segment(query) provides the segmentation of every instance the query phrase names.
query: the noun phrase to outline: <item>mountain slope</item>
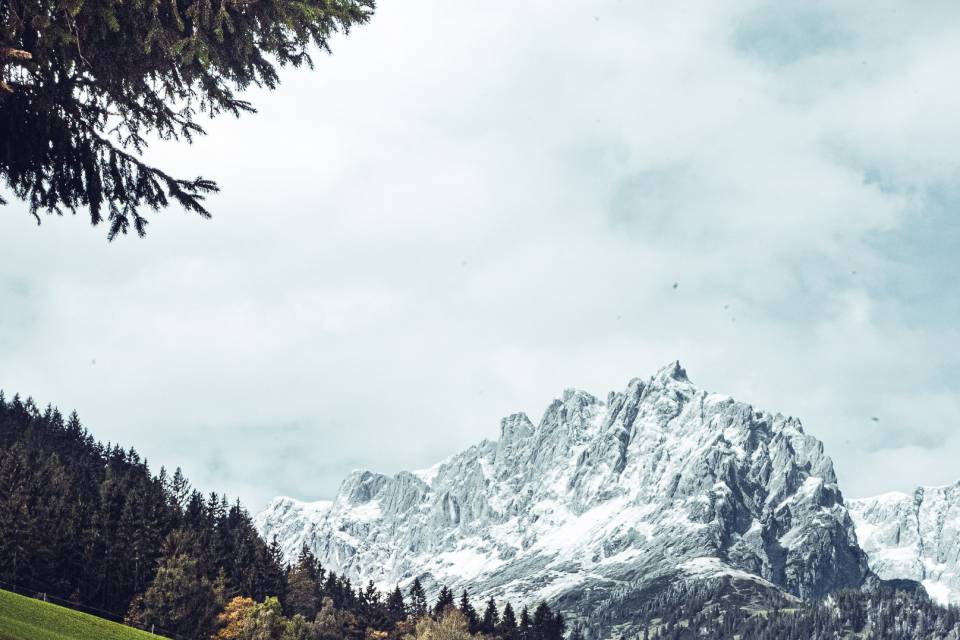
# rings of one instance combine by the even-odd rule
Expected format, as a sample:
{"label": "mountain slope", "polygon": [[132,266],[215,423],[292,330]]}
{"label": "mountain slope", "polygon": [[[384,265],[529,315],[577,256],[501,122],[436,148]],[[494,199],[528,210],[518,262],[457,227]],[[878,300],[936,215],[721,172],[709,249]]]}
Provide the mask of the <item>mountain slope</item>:
{"label": "mountain slope", "polygon": [[305,504],[289,498],[277,498],[255,520],[267,539],[275,535],[291,558],[305,542],[327,566],[355,578],[392,585],[420,575],[428,584],[445,583],[455,588],[470,585],[473,594],[527,602],[545,598],[591,627],[606,630],[629,623],[631,609],[675,582],[723,579],[741,589],[816,597],[840,588],[860,585],[868,574],[866,557],[856,544],[853,524],[843,503],[831,462],[818,440],[804,433],[798,420],[764,412],[726,397],[698,390],[676,362],[645,381],[633,379],[622,393],[610,393],[605,402],[580,391],[568,391],[550,405],[536,427],[523,413],[503,418],[499,441],[487,440],[426,471],[386,476],[362,470],[348,475],[332,502]]}
{"label": "mountain slope", "polygon": [[921,582],[933,598],[942,603],[960,604],[960,482],[942,487],[920,487],[911,493],[894,492],[870,498],[852,500],[848,502],[861,546],[868,555],[871,569],[882,579],[909,579]]}

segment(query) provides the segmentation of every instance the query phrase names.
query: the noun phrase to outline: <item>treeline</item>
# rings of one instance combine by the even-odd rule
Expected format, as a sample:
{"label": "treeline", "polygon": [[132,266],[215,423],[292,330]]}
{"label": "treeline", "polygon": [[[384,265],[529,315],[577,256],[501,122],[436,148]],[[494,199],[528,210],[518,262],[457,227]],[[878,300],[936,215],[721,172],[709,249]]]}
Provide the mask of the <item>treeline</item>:
{"label": "treeline", "polygon": [[75,413],[66,418],[50,405],[42,410],[17,396],[8,401],[0,391],[0,582],[16,585],[22,590],[43,593],[125,619],[129,624],[179,638],[230,640],[365,640],[369,638],[430,638],[434,640],[485,637],[507,640],[558,640],[564,636],[565,621],[545,604],[516,613],[509,603],[501,611],[491,599],[478,612],[465,592],[458,598],[444,586],[432,604],[417,579],[404,594],[399,587],[384,595],[372,583],[356,588],[348,578],[326,570],[305,547],[292,567],[285,564],[276,540],[270,545],[260,538],[246,509],[217,493],[205,496],[191,486],[178,468],[172,475],[162,469],[155,475],[136,451],[94,441]]}
{"label": "treeline", "polygon": [[282,596],[259,603],[250,598],[236,597],[229,601],[218,619],[219,629],[213,637],[217,640],[355,640],[390,639],[457,640],[496,638],[507,640],[562,640],[566,627],[563,617],[543,602],[531,612],[525,607],[517,615],[509,602],[501,610],[492,598],[477,610],[465,590],[458,598],[444,585],[433,602],[429,602],[419,579],[415,579],[405,593],[398,586],[385,595],[370,582],[363,588],[354,588],[348,578],[326,571],[309,550],[304,545],[295,564],[288,569],[286,589]]}
{"label": "treeline", "polygon": [[66,418],[52,406],[40,411],[32,401],[6,400],[0,392],[0,580],[109,612],[126,612],[137,597],[145,597],[153,584],[187,574],[197,581],[196,595],[205,608],[215,608],[216,602],[207,597],[207,591],[246,595],[260,600],[283,589],[285,572],[279,547],[266,545],[254,528],[251,516],[237,503],[230,504],[224,496],[204,496],[192,488],[179,469],[171,475],[164,470],[153,476],[146,461],[134,450],[96,442],[74,413]]}
{"label": "treeline", "polygon": [[648,610],[637,612],[648,621],[644,631],[635,637],[644,640],[691,640],[695,638],[770,640],[833,640],[841,638],[860,638],[910,640],[960,640],[960,610],[954,606],[944,607],[933,602],[923,589],[905,581],[900,584],[883,583],[859,590],[851,589],[837,592],[820,601],[813,601],[765,609],[747,606],[732,597],[729,581],[718,584],[682,587],[672,591],[671,596],[657,599]]}

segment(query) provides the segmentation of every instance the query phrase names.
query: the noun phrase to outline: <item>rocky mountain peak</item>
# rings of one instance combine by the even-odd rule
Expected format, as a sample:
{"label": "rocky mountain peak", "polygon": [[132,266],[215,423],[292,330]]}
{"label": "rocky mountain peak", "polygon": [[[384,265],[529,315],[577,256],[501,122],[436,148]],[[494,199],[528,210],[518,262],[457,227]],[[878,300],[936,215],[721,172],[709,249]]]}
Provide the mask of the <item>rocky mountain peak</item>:
{"label": "rocky mountain peak", "polygon": [[663,385],[667,385],[671,382],[690,383],[686,370],[681,365],[679,361],[673,361],[659,369],[652,379],[653,382]]}
{"label": "rocky mountain peak", "polygon": [[534,430],[534,426],[527,415],[522,412],[518,412],[510,415],[501,419],[500,441],[511,441],[528,437]]}
{"label": "rocky mountain peak", "polygon": [[800,597],[816,597],[841,587],[859,585],[867,574],[866,558],[856,543],[852,522],[842,500],[830,460],[818,439],[804,433],[798,420],[761,411],[731,398],[697,389],[677,361],[645,380],[633,379],[623,391],[609,393],[605,402],[586,392],[569,390],[550,403],[536,427],[522,412],[501,420],[499,441],[484,441],[427,470],[389,476],[368,472],[352,472],[329,508],[274,504],[256,518],[266,537],[276,535],[291,558],[305,541],[329,569],[388,587],[420,577],[429,588],[443,582],[456,589],[469,585],[475,595],[528,603],[547,598],[571,616],[606,628],[629,616],[619,608],[653,595],[658,586],[721,577],[742,582],[751,589],[772,590]]}

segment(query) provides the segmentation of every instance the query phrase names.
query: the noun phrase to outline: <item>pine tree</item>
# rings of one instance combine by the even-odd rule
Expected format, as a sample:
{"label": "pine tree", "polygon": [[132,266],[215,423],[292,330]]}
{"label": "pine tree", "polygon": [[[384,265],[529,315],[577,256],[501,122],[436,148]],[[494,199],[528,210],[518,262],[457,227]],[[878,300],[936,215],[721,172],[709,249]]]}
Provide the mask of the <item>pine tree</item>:
{"label": "pine tree", "polygon": [[470,633],[474,633],[479,630],[479,621],[477,613],[475,609],[470,602],[468,594],[465,589],[462,593],[459,605],[459,609],[466,619]]}
{"label": "pine tree", "polygon": [[433,617],[438,620],[442,617],[445,611],[449,608],[455,608],[455,601],[453,593],[446,585],[442,586],[438,595],[438,598],[433,608]]}
{"label": "pine tree", "polygon": [[352,611],[357,610],[359,604],[357,595],[352,586],[350,579],[341,575],[339,583],[339,590],[342,600],[342,608]]}
{"label": "pine tree", "polygon": [[306,543],[304,542],[301,546],[296,565],[305,569],[309,574],[312,579],[316,582],[322,582],[324,571],[319,561],[315,556]]}
{"label": "pine tree", "polygon": [[341,590],[341,584],[338,575],[332,571],[327,574],[326,581],[324,585],[323,592],[325,596],[330,598],[334,607],[338,607],[342,606],[344,598],[342,597]]}
{"label": "pine tree", "polygon": [[304,563],[304,559],[301,555],[300,561],[291,570],[287,578],[285,605],[287,613],[294,614],[299,614],[311,620],[315,617],[319,609],[319,602],[317,598],[317,586],[313,574],[312,568],[309,563]]}
{"label": "pine tree", "polygon": [[386,606],[389,618],[391,624],[394,624],[405,619],[407,614],[405,605],[402,593],[398,584],[390,594],[387,600]]}
{"label": "pine tree", "polygon": [[419,578],[415,578],[409,590],[410,601],[408,613],[410,617],[417,619],[426,616],[428,612],[428,606],[425,592],[420,582]]}
{"label": "pine tree", "polygon": [[552,627],[553,619],[553,613],[549,606],[544,602],[540,602],[535,609],[532,617],[531,626],[533,637],[537,640],[551,640],[550,632]]}
{"label": "pine tree", "polygon": [[517,638],[520,640],[532,640],[533,637],[532,632],[532,624],[528,609],[525,605],[521,612],[520,620],[517,626]]}
{"label": "pine tree", "polygon": [[547,638],[550,640],[563,640],[566,629],[566,624],[564,616],[560,612],[554,613],[554,615],[552,620],[547,629]]}
{"label": "pine tree", "polygon": [[177,467],[167,489],[167,492],[171,505],[181,512],[186,508],[189,499],[192,493],[192,488],[189,482],[185,477],[180,467]]}
{"label": "pine tree", "polygon": [[369,580],[366,588],[359,593],[359,622],[362,627],[368,627],[377,629],[382,628],[388,624],[388,615],[381,595],[375,586],[372,580]]}
{"label": "pine tree", "polygon": [[262,562],[262,573],[264,577],[263,585],[264,595],[276,596],[282,599],[286,596],[285,590],[286,586],[284,556],[276,536],[274,536],[267,551],[267,555]]}
{"label": "pine tree", "polygon": [[500,619],[496,604],[493,598],[490,598],[487,602],[486,606],[480,627],[480,629],[484,634],[493,635],[499,627]]}
{"label": "pine tree", "polygon": [[504,608],[502,617],[496,631],[499,636],[505,640],[515,640],[518,636],[518,623],[511,603],[507,602]]}
{"label": "pine tree", "polygon": [[86,208],[92,224],[108,223],[111,238],[132,228],[142,236],[147,222],[142,212],[174,203],[208,218],[202,197],[218,187],[205,178],[179,179],[143,161],[143,153],[151,138],[189,142],[203,133],[200,118],[254,111],[253,107],[235,94],[252,86],[273,89],[280,83],[276,65],[311,65],[310,49],[327,50],[330,35],[369,21],[374,0],[227,0],[217,3],[201,0],[151,0],[132,4],[101,0],[71,0],[69,7],[55,0],[4,0],[0,5],[0,171],[0,175],[15,196],[28,202],[39,223],[39,211],[61,213]]}

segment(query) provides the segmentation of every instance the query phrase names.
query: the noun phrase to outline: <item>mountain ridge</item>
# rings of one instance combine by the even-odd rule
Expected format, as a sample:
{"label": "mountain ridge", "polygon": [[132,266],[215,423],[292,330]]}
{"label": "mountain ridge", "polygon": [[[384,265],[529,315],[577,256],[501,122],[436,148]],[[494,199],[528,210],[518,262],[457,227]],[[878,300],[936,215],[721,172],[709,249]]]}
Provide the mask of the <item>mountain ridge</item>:
{"label": "mountain ridge", "polygon": [[[672,362],[647,379],[633,378],[623,392],[610,392],[604,402],[586,392],[569,389],[549,404],[537,426],[522,412],[501,419],[499,440],[485,440],[428,469],[388,476],[358,469],[347,476],[333,501],[306,504],[289,498],[275,499],[255,520],[267,539],[275,535],[289,557],[305,543],[327,566],[355,578],[390,586],[420,577],[427,585],[445,583],[456,588],[469,582],[475,596],[526,601],[547,599],[573,618],[602,630],[629,628],[628,603],[659,585],[721,578],[786,597],[815,598],[837,589],[858,586],[871,576],[822,442],[805,433],[798,419],[762,411],[726,396],[696,389],[679,362]],[[604,620],[591,619],[591,612],[604,611]]]}
{"label": "mountain ridge", "polygon": [[919,581],[937,602],[944,604],[960,602],[960,481],[945,485],[917,487],[913,492],[890,492],[871,497],[848,500],[849,506],[861,547],[867,552],[871,569],[882,579],[905,579]]}

